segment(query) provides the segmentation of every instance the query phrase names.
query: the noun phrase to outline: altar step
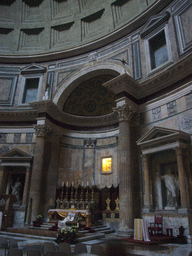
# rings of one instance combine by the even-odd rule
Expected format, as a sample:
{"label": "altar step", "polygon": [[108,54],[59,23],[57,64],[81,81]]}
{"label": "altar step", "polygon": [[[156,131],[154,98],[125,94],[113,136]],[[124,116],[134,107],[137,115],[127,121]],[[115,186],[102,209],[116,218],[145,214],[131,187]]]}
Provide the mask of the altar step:
{"label": "altar step", "polygon": [[[56,237],[57,233],[57,231],[50,231],[49,229],[54,224],[48,223],[44,223],[39,227],[33,227],[32,225],[27,227],[19,228],[9,228],[5,231],[0,231],[0,234],[3,235],[13,236],[26,238],[31,238],[45,240],[49,240],[54,241]],[[77,239],[80,242],[84,242],[99,239],[105,238],[106,235],[115,232],[114,230],[102,224],[99,224],[99,225],[91,227],[92,231],[96,231],[93,233],[88,230],[82,230],[78,232],[83,235]]]}

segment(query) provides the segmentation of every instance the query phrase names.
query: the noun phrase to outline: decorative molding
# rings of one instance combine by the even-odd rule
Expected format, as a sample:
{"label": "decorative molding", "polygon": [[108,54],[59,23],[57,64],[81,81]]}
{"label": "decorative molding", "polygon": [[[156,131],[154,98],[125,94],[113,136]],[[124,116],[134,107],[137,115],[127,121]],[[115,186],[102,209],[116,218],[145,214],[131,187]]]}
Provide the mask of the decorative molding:
{"label": "decorative molding", "polygon": [[14,135],[14,139],[13,143],[20,143],[21,139],[21,133],[15,133]]}
{"label": "decorative molding", "polygon": [[11,39],[12,35],[12,31],[15,29],[11,28],[0,27],[0,39],[1,49],[4,50],[9,50],[11,43],[12,37]]}
{"label": "decorative molding", "polygon": [[44,28],[42,27],[40,28],[36,28],[30,29],[32,28],[22,29],[20,31],[19,50],[33,50],[33,49],[37,51],[41,51],[43,47],[43,43],[42,45],[43,39],[43,34]]}
{"label": "decorative molding", "polygon": [[157,15],[152,16],[148,21],[140,32],[141,37],[143,38],[145,37],[157,28],[163,24],[167,23],[170,17],[170,14],[167,10],[165,13]]}
{"label": "decorative molding", "polygon": [[4,145],[4,147],[3,145],[0,149],[0,155],[6,153],[8,150],[9,152],[9,147]]}
{"label": "decorative molding", "polygon": [[36,22],[43,21],[43,18],[42,13],[43,9],[41,5],[44,0],[33,0],[35,1],[27,0],[22,0],[22,21],[24,22],[28,21],[26,22],[32,21]]}
{"label": "decorative molding", "polygon": [[26,139],[25,143],[32,143],[33,137],[33,133],[26,133]]}
{"label": "decorative molding", "polygon": [[183,4],[180,9],[176,10],[178,11],[174,13],[174,18],[176,30],[176,35],[178,39],[179,47],[179,51],[181,55],[188,51],[188,50],[192,49],[192,30],[191,26],[192,20],[191,18],[192,14],[192,5],[191,1],[187,1],[184,6]]}
{"label": "decorative molding", "polygon": [[133,59],[133,63],[134,77],[136,80],[142,78],[141,63],[140,49],[140,45],[138,40],[137,42],[132,43],[132,49]]}
{"label": "decorative molding", "polygon": [[55,105],[52,101],[48,100],[46,101],[41,101],[30,103],[30,106],[34,108],[37,112],[38,113],[46,113],[52,118],[56,121],[57,121],[61,124],[65,124],[72,125],[78,127],[78,126],[83,127],[95,127],[108,126],[113,125],[118,123],[117,115],[113,112],[109,114],[102,116],[90,117],[78,116],[70,114],[64,112]]}
{"label": "decorative molding", "polygon": [[13,4],[15,1],[16,0],[1,0],[0,2],[0,6],[3,5],[8,5],[8,6]]}
{"label": "decorative molding", "polygon": [[112,13],[113,19],[113,24],[115,28],[116,26],[121,20],[123,16],[123,8],[125,8],[125,5],[131,0],[117,0],[111,4]]}
{"label": "decorative molding", "polygon": [[72,33],[71,30],[74,24],[74,21],[67,23],[58,25],[56,26],[51,27],[51,47],[62,45],[63,45],[64,42],[68,42],[72,41],[73,37],[71,33]]}
{"label": "decorative molding", "polygon": [[1,6],[5,5],[3,6],[9,6],[13,4],[16,0],[1,0],[0,2],[0,6],[3,5]]}
{"label": "decorative molding", "polygon": [[7,142],[7,133],[0,133],[0,143],[2,144]]}
{"label": "decorative molding", "polygon": [[79,4],[79,9],[81,13],[84,8],[85,8],[88,1],[89,0],[78,0]]}
{"label": "decorative molding", "polygon": [[23,121],[27,122],[34,121],[36,120],[37,114],[34,110],[28,109],[29,110],[24,109],[26,110],[12,111],[0,111],[0,119],[1,123],[3,121]]}
{"label": "decorative molding", "polygon": [[40,73],[44,73],[48,70],[46,68],[37,64],[33,63],[29,65],[28,65],[21,69],[21,74],[33,74]]}
{"label": "decorative molding", "polygon": [[168,116],[169,116],[173,115],[177,113],[176,101],[175,100],[168,103],[167,104],[167,108]]}
{"label": "decorative molding", "polygon": [[181,123],[182,129],[187,130],[188,131],[192,129],[192,114],[188,114],[186,115],[181,119]]}
{"label": "decorative molding", "polygon": [[87,37],[87,36],[93,32],[98,31],[96,32],[100,33],[101,28],[104,28],[104,23],[102,23],[102,17],[104,13],[105,9],[103,7],[103,9],[97,12],[85,17],[81,19],[81,38],[82,40]]}
{"label": "decorative molding", "polygon": [[0,85],[1,83],[0,92],[0,105],[12,106],[13,104],[14,97],[16,88],[17,80],[18,80],[18,76],[5,75],[1,75],[3,76],[0,76]]}
{"label": "decorative molding", "polygon": [[35,125],[34,124],[35,133],[37,137],[45,137],[49,135],[52,135],[53,131],[53,129],[48,126],[44,124],[43,125],[39,124]]}
{"label": "decorative molding", "polygon": [[153,109],[152,110],[152,114],[154,122],[155,121],[161,119],[161,107],[157,107]]}
{"label": "decorative molding", "polygon": [[67,0],[52,0],[51,3],[52,4],[51,9],[52,15],[52,19],[63,18],[69,16],[71,16],[71,8]]}
{"label": "decorative molding", "polygon": [[97,140],[95,139],[88,138],[90,139],[86,139],[85,138],[84,143],[85,148],[95,148]]}
{"label": "decorative molding", "polygon": [[25,2],[25,4],[30,6],[31,7],[35,7],[41,5],[44,0],[32,0],[34,1],[28,0],[23,0],[21,1]]}
{"label": "decorative molding", "polygon": [[123,104],[125,105],[115,107],[114,109],[113,107],[113,111],[118,114],[118,118],[119,122],[124,121],[132,122],[134,117],[134,113],[132,107],[127,104]]}

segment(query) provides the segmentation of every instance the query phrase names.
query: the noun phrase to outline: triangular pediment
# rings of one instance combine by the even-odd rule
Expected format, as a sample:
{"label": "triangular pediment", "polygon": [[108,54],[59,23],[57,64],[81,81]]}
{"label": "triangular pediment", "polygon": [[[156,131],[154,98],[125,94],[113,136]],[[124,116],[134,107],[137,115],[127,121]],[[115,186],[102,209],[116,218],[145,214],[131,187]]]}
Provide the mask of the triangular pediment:
{"label": "triangular pediment", "polygon": [[149,144],[158,142],[159,141],[165,142],[165,143],[169,141],[174,138],[176,140],[182,139],[188,141],[190,137],[190,135],[184,132],[178,130],[170,129],[162,127],[153,127],[152,129],[145,134],[137,141],[137,145],[141,145],[140,146]]}
{"label": "triangular pediment", "polygon": [[46,68],[37,64],[33,63],[29,65],[28,65],[21,69],[21,74],[25,74],[38,73],[44,73],[46,72]]}
{"label": "triangular pediment", "polygon": [[29,159],[27,160],[32,159],[32,156],[29,154],[17,148],[13,148],[15,149],[12,149],[0,155],[0,158],[1,160],[6,159],[18,159],[19,157],[20,161],[22,159],[24,160]]}
{"label": "triangular pediment", "polygon": [[142,38],[149,34],[149,33],[153,31],[162,24],[168,21],[170,17],[170,13],[169,12],[165,12],[165,13],[158,15],[153,16],[149,18],[148,22],[146,23],[144,27],[141,31],[140,33]]}

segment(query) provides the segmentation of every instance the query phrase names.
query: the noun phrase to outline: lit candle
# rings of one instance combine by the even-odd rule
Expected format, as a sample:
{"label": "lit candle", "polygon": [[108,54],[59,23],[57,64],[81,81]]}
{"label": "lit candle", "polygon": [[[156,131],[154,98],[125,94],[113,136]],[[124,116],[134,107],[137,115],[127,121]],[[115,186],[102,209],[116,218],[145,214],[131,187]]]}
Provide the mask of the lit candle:
{"label": "lit candle", "polygon": [[64,182],[62,182],[62,188],[64,186]]}
{"label": "lit candle", "polygon": [[82,187],[83,185],[83,180],[82,182]]}
{"label": "lit candle", "polygon": [[87,181],[87,187],[89,185],[89,181]]}

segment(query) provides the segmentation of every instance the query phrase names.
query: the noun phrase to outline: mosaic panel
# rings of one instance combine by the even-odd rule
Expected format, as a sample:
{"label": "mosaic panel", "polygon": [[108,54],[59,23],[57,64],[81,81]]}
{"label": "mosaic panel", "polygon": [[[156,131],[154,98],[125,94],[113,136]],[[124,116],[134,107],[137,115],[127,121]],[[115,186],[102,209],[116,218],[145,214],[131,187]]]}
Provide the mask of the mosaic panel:
{"label": "mosaic panel", "polygon": [[26,143],[31,143],[33,138],[33,133],[27,133],[26,136]]}
{"label": "mosaic panel", "polygon": [[21,134],[19,133],[15,134],[14,135],[14,143],[20,143],[21,139]]}
{"label": "mosaic panel", "polygon": [[154,108],[152,111],[153,119],[154,121],[157,120],[161,119],[161,107],[156,107],[158,108]]}
{"label": "mosaic panel", "polygon": [[168,103],[167,104],[167,108],[168,116],[175,114],[176,114],[177,111],[176,106],[176,101],[172,101]]}
{"label": "mosaic panel", "polygon": [[109,92],[106,88],[101,85],[115,77],[112,75],[102,75],[90,79],[84,82],[78,86],[68,98],[64,106],[63,110],[68,113],[81,116],[98,116],[107,114],[112,112],[112,107],[115,107],[115,95],[111,92]]}

